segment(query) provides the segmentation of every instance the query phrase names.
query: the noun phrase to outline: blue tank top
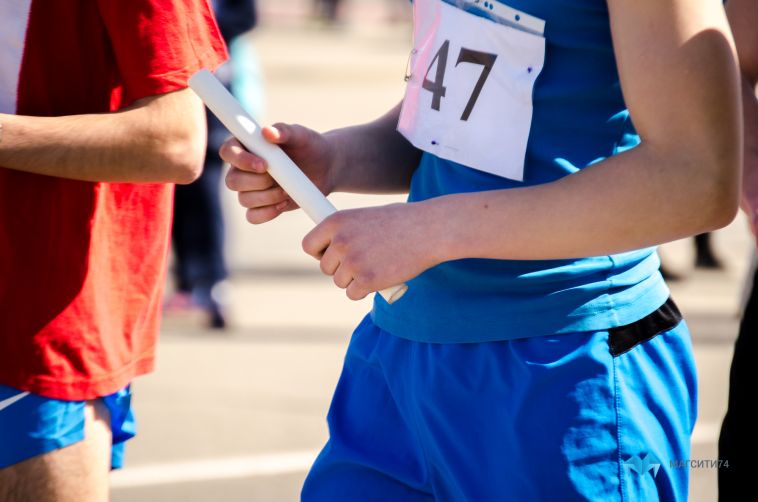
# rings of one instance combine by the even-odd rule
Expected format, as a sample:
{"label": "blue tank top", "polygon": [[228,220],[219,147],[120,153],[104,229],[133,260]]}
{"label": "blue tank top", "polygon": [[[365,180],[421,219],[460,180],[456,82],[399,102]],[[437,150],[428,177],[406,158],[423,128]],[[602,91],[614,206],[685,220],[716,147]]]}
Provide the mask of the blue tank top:
{"label": "blue tank top", "polygon": [[[659,272],[659,259],[654,248],[612,255],[566,260],[512,261],[508,260],[466,259],[441,263],[409,281],[407,294],[392,306],[376,294],[371,316],[377,325],[396,336],[418,341],[440,343],[486,342],[571,332],[603,330],[634,322],[658,308],[670,294]],[[409,201],[419,201],[447,194],[514,188],[548,183],[637,145],[640,141],[624,104],[612,44],[607,7],[605,0],[507,0],[510,7],[544,20],[545,54],[544,65],[533,86],[531,126],[526,147],[524,181],[515,181],[473,169],[425,152],[411,182]],[[459,1],[457,6],[483,18],[489,16],[488,8]]]}

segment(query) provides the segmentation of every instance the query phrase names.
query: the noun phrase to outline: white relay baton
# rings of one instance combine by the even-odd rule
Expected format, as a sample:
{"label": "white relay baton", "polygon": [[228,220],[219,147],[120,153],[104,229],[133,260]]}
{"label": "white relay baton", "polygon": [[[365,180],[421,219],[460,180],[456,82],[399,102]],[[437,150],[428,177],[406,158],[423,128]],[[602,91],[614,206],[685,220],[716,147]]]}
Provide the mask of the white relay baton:
{"label": "white relay baton", "polygon": [[[189,80],[189,86],[201,99],[211,111],[238,140],[245,148],[266,160],[268,164],[268,172],[272,177],[317,225],[337,210],[312,182],[278,146],[268,142],[262,137],[260,127],[241,105],[210,71],[203,69],[194,74]],[[389,303],[395,302],[406,292],[407,287],[404,283],[378,292]]]}

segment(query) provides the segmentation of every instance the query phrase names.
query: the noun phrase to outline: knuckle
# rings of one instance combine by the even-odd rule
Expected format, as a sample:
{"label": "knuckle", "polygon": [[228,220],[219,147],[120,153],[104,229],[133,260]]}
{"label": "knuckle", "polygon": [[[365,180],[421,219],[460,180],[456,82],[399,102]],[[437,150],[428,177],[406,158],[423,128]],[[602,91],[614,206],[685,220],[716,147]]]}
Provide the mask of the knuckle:
{"label": "knuckle", "polygon": [[356,271],[360,271],[361,277],[364,277],[366,271],[369,265],[364,259],[364,254],[354,248],[348,253],[346,253],[345,262],[351,269]]}
{"label": "knuckle", "polygon": [[344,218],[343,213],[338,211],[334,213],[328,217],[324,221],[325,224],[333,228],[338,228],[344,224]]}
{"label": "knuckle", "polygon": [[354,258],[351,254],[344,254],[341,260],[341,266],[345,268],[346,271],[354,272],[358,268]]}
{"label": "knuckle", "polygon": [[332,237],[330,245],[335,247],[335,249],[340,250],[344,250],[348,247],[348,243],[349,239],[345,235],[341,233],[337,233]]}
{"label": "knuckle", "polygon": [[375,271],[369,268],[362,270],[359,275],[361,284],[372,285],[375,281],[377,276]]}

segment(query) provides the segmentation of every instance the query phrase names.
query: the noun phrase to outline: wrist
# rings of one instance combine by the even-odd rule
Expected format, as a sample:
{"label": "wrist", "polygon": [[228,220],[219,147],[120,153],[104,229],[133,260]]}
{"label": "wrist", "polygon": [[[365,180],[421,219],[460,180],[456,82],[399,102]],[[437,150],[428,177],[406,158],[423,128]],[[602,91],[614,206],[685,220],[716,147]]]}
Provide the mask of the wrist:
{"label": "wrist", "polygon": [[499,207],[496,192],[477,192],[445,195],[426,201],[429,205],[430,225],[434,226],[436,238],[434,244],[436,248],[435,257],[441,261],[448,261],[473,258],[503,259],[504,250],[502,240],[494,230],[508,224],[501,217],[497,226],[492,224]]}
{"label": "wrist", "polygon": [[464,244],[464,230],[460,227],[461,216],[460,197],[456,195],[446,195],[411,204],[418,207],[419,211],[422,215],[421,228],[427,229],[425,233],[425,240],[427,244],[425,252],[434,265],[444,262],[467,257]]}
{"label": "wrist", "polygon": [[326,195],[336,192],[345,190],[341,181],[344,177],[343,175],[347,162],[341,129],[326,132],[323,135],[329,152],[328,157],[327,168],[324,177],[325,191]]}

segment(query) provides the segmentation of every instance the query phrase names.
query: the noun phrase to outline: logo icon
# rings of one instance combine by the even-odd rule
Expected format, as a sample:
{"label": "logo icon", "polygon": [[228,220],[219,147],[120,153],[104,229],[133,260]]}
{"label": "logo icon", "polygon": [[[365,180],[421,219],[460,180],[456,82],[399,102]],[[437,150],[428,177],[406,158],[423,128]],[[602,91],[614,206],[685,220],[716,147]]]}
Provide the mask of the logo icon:
{"label": "logo icon", "polygon": [[642,458],[636,455],[633,456],[624,462],[624,466],[626,469],[634,471],[641,475],[642,475],[651,470],[653,471],[653,477],[656,477],[659,469],[661,465],[655,457],[651,454],[647,454]]}

